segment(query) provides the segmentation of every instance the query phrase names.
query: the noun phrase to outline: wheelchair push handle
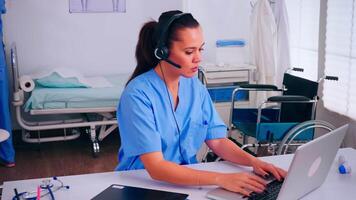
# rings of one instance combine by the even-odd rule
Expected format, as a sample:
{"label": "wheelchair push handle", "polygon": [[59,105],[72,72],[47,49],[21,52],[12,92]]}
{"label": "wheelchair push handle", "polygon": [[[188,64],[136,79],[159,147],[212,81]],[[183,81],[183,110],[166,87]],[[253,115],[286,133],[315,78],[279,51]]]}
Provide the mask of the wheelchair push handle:
{"label": "wheelchair push handle", "polygon": [[338,81],[338,77],[336,76],[325,76],[326,81],[327,80]]}
{"label": "wheelchair push handle", "polygon": [[305,69],[301,68],[294,67],[290,69],[294,70],[292,71],[303,72],[305,71],[303,70]]}
{"label": "wheelchair push handle", "polygon": [[304,69],[303,68],[295,67],[291,67],[287,69],[286,69],[284,73],[287,73],[291,71],[300,72],[304,72]]}
{"label": "wheelchair push handle", "polygon": [[323,79],[333,81],[337,81],[340,79],[336,76],[331,76],[325,75],[319,79],[318,82],[321,82]]}

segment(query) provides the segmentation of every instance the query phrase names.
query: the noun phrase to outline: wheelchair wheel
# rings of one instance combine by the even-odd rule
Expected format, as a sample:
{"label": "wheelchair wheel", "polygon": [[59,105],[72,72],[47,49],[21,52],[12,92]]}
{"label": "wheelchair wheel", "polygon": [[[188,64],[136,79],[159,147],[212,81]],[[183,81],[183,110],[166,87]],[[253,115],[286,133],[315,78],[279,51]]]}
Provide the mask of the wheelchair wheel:
{"label": "wheelchair wheel", "polygon": [[279,146],[277,153],[277,155],[286,154],[288,151],[289,146],[290,146],[295,138],[300,134],[306,131],[306,130],[319,128],[324,129],[328,131],[331,131],[335,129],[335,126],[325,121],[319,120],[309,120],[311,121],[306,121],[299,124],[294,127],[289,131],[287,133],[284,137]]}

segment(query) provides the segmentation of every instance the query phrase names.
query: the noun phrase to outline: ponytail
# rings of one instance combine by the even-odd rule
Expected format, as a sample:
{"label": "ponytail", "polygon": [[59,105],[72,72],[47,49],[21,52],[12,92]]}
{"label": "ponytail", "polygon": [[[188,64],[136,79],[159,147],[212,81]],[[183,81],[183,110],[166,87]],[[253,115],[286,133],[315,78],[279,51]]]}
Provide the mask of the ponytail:
{"label": "ponytail", "polygon": [[144,24],[140,31],[139,36],[138,42],[136,46],[135,56],[137,61],[137,65],[133,73],[126,84],[127,85],[131,80],[140,75],[152,69],[158,64],[159,60],[155,57],[154,52],[154,50],[156,43],[154,39],[155,30],[157,23],[156,21],[149,21]]}

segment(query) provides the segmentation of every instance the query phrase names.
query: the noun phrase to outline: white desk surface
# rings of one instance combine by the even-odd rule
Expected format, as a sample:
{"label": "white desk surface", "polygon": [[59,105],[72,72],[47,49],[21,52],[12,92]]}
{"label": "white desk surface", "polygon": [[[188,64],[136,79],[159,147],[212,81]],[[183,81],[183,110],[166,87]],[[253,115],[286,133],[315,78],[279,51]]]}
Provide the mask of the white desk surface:
{"label": "white desk surface", "polygon": [[[216,186],[193,187],[187,186],[178,186],[156,181],[151,179],[145,170],[136,170],[132,171],[100,173],[59,177],[65,184],[70,186],[70,190],[62,189],[54,193],[56,199],[68,200],[72,199],[79,200],[92,198],[112,184],[118,184],[155,189],[177,192],[189,194],[188,200],[195,200],[206,199],[205,195],[208,191]],[[354,171],[350,174],[342,175],[337,172],[337,156],[334,162],[326,180],[321,187],[301,199],[321,199],[325,200],[346,199],[355,199],[352,195],[356,196],[356,150],[351,148],[339,149],[338,155],[343,154],[348,163]],[[14,188],[17,188],[18,192],[29,191],[35,191],[37,187],[43,179],[28,179],[30,180],[13,181],[5,182],[4,184],[2,200],[9,200],[13,198],[14,194]],[[193,168],[213,171],[228,172],[252,171],[250,167],[242,167],[226,162],[215,162],[213,163],[202,163],[188,166]],[[281,156],[273,156],[260,158],[266,161],[273,163],[287,170],[292,159],[292,155],[283,155]],[[48,196],[40,199],[50,199]]]}

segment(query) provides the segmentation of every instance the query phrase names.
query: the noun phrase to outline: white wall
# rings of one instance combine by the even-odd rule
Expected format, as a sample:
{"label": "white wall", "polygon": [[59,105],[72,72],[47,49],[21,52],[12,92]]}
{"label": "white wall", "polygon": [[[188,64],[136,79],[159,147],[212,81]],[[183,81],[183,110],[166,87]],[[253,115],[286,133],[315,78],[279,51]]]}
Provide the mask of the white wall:
{"label": "white wall", "polygon": [[[206,43],[205,46],[205,51],[203,56],[204,62],[211,63],[216,63],[227,62],[227,64],[244,63],[249,63],[249,53],[248,44],[244,47],[224,48],[220,48],[218,53],[215,44],[216,40],[223,39],[245,39],[248,43],[250,28],[250,14],[252,9],[249,1],[243,0],[186,0],[184,6],[184,10],[193,14],[200,23],[203,28]],[[225,53],[221,57],[221,53]]]}
{"label": "white wall", "polygon": [[133,70],[135,66],[135,59],[134,54],[139,30],[144,22],[148,21],[152,18],[157,20],[159,14],[163,11],[174,9],[183,9],[183,4],[181,0],[130,0],[126,1],[127,8],[125,13],[91,13],[85,14],[81,13],[69,14],[69,0],[12,0],[6,2],[7,13],[3,16],[4,28],[4,40],[7,52],[12,42],[16,42],[18,54],[20,74],[30,74],[48,68],[65,67],[74,68],[81,71],[85,75],[95,75],[124,72],[129,72]]}
{"label": "white wall", "polygon": [[[168,1],[162,0],[126,0],[127,13],[79,13],[69,14],[69,0],[53,0],[49,1],[41,0],[12,0],[6,2],[7,13],[3,16],[4,26],[4,40],[7,52],[12,42],[16,42],[18,53],[20,75],[34,73],[38,71],[60,67],[67,67],[79,70],[85,75],[99,75],[132,71],[136,65],[134,53],[139,31],[143,23],[152,18],[156,20],[162,11],[174,9],[184,10],[192,13],[198,20],[203,28],[206,42],[203,61],[210,63],[222,63],[217,56],[218,52],[215,43],[217,39],[244,39],[248,42],[249,28],[249,17],[251,10],[250,1],[240,0],[172,0]],[[248,63],[248,47],[240,48],[221,48],[225,53],[224,57],[235,63]]]}

